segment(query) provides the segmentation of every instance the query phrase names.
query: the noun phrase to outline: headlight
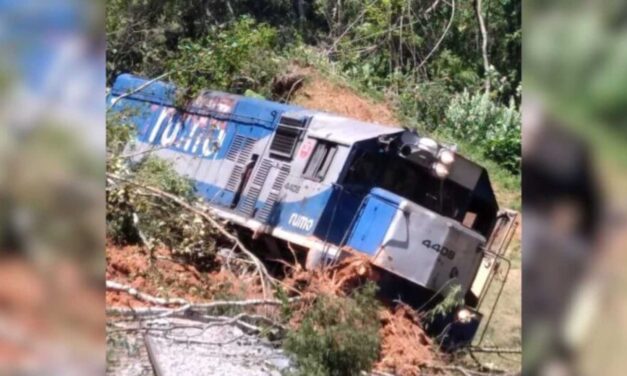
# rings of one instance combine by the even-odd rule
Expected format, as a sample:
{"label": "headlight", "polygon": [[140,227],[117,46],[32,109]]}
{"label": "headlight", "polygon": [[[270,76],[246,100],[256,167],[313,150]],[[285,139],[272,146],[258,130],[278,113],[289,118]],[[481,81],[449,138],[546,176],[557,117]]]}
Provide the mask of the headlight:
{"label": "headlight", "polygon": [[437,154],[438,148],[438,144],[435,140],[425,137],[423,137],[419,140],[417,145],[419,149],[428,153],[434,158]]}
{"label": "headlight", "polygon": [[470,322],[475,318],[475,314],[469,310],[465,308],[461,308],[461,309],[457,311],[457,321],[458,321],[465,324]]}
{"label": "headlight", "polygon": [[433,166],[433,170],[436,176],[442,179],[448,176],[449,172],[448,167],[442,163],[440,162],[436,162]]}
{"label": "headlight", "polygon": [[439,161],[448,166],[452,164],[454,162],[455,158],[455,153],[450,150],[446,149],[442,149],[439,154]]}

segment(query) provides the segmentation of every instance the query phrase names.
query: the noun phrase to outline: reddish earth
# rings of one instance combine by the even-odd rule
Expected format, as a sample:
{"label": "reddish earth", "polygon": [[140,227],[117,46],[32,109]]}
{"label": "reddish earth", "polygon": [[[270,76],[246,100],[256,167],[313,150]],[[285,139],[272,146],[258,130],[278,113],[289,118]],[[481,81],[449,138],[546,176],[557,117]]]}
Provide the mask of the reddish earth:
{"label": "reddish earth", "polygon": [[49,352],[56,351],[72,353],[77,351],[83,354],[90,352],[102,354],[105,337],[105,320],[102,283],[96,284],[83,274],[81,266],[73,262],[56,261],[53,265],[36,265],[31,261],[18,257],[0,259],[0,274],[2,278],[0,285],[0,330],[4,334],[0,340],[0,370],[4,365],[15,366],[20,362],[45,362],[42,357],[50,356]]}
{"label": "reddish earth", "polygon": [[[140,247],[134,246],[120,247],[109,245],[106,250],[107,266],[106,279],[129,285],[145,293],[160,297],[174,297],[183,298],[191,302],[197,302],[228,297],[246,297],[257,296],[261,294],[259,286],[251,278],[242,278],[236,276],[227,270],[204,272],[192,265],[173,259],[169,251],[165,249],[160,249],[155,252],[156,259],[151,264],[149,256],[145,250]],[[123,292],[106,291],[106,306],[124,306],[137,307],[146,306],[145,302],[140,301]]]}
{"label": "reddish earth", "polygon": [[420,374],[420,367],[432,364],[435,360],[435,353],[432,347],[431,341],[424,332],[420,326],[412,311],[402,306],[395,309],[385,309],[381,311],[380,315],[382,326],[380,331],[381,343],[381,356],[376,366],[377,369],[392,373],[399,376],[414,376]]}
{"label": "reddish earth", "polygon": [[306,76],[303,86],[299,88],[294,97],[292,103],[300,105],[304,107],[342,115],[364,121],[378,123],[386,125],[397,126],[399,122],[389,104],[384,102],[375,102],[365,98],[353,89],[345,85],[324,78],[321,73],[309,68],[301,68],[299,72]]}
{"label": "reddish earth", "polygon": [[[118,247],[109,245],[107,249],[107,279],[132,286],[143,292],[162,297],[181,297],[193,302],[236,296],[240,299],[260,297],[261,293],[257,280],[238,277],[226,270],[211,272],[202,272],[193,266],[174,261],[167,250],[157,250],[157,258],[151,267],[148,256],[144,250],[136,246]],[[433,363],[436,359],[430,342],[411,311],[403,306],[397,309],[383,308],[380,313],[381,327],[380,331],[382,350],[376,368],[381,371],[390,372],[403,376],[411,376],[419,374],[419,367]],[[366,279],[376,278],[365,257],[356,255],[348,258],[334,266],[321,270],[307,271],[296,266],[293,273],[281,281],[288,291],[297,292],[304,298],[290,324],[298,325],[303,315],[316,295],[322,293],[344,296]],[[107,306],[125,306],[138,307],[146,305],[123,292],[106,291]]]}

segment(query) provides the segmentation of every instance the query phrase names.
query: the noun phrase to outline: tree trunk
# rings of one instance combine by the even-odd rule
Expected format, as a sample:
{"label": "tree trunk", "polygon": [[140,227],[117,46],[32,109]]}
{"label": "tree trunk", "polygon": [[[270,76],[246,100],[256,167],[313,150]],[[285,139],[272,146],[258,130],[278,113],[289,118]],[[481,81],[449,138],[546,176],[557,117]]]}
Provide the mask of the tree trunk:
{"label": "tree trunk", "polygon": [[490,65],[488,57],[488,53],[487,49],[488,45],[488,34],[484,19],[482,13],[482,0],[474,0],[474,4],[475,12],[477,18],[482,39],[481,47],[481,51],[483,60],[484,69],[485,81],[484,85],[486,93],[490,92],[491,87],[489,74],[490,72]]}

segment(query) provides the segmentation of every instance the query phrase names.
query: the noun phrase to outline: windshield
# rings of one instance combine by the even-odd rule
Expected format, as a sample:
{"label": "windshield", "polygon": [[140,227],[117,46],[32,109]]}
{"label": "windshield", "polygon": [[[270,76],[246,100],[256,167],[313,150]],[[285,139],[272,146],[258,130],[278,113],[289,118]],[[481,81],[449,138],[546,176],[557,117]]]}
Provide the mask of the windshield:
{"label": "windshield", "polygon": [[486,236],[491,229],[497,210],[489,203],[483,203],[473,190],[463,186],[450,179],[442,180],[436,177],[426,168],[398,156],[375,152],[360,150],[355,155],[345,177],[343,185],[348,190],[362,194],[366,194],[374,187],[382,188],[405,198],[432,211],[460,222],[467,227],[474,229]]}

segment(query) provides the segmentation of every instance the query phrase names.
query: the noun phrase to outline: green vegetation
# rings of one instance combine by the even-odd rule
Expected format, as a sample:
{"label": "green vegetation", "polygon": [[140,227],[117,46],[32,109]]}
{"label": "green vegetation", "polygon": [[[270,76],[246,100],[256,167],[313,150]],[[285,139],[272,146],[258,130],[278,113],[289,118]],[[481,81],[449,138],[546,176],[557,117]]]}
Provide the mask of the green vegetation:
{"label": "green vegetation", "polygon": [[520,137],[521,131],[521,116],[512,100],[508,107],[496,104],[490,100],[487,94],[478,94],[472,95],[465,91],[460,95],[455,96],[446,112],[446,120],[443,125],[456,138],[463,139],[476,145],[482,151],[484,156],[498,163],[511,172],[516,172],[520,164],[521,141]]}
{"label": "green vegetation", "polygon": [[[482,155],[510,174],[518,175],[520,167],[520,117],[518,110],[520,99],[520,1],[512,0],[485,2],[479,9],[476,2],[427,3],[408,0],[374,0],[366,2],[355,0],[278,0],[259,2],[250,0],[170,1],[110,0],[107,4],[107,29],[108,41],[107,78],[110,84],[119,73],[129,72],[150,77],[163,75],[186,89],[185,101],[204,88],[219,89],[241,94],[259,95],[276,100],[283,98],[272,90],[273,78],[284,72],[291,63],[304,61],[315,66],[332,65],[334,73],[375,98],[385,97],[395,103],[405,125],[427,133],[432,133],[466,141],[463,152]],[[481,32],[479,18],[486,24],[486,34]]]}
{"label": "green vegetation", "polygon": [[464,301],[461,292],[461,285],[455,285],[448,289],[445,294],[444,299],[440,302],[434,307],[426,313],[424,318],[427,323],[430,323],[439,318],[445,317],[456,309],[463,305]]}
{"label": "green vegetation", "polygon": [[313,305],[306,313],[300,326],[295,330],[288,333],[284,346],[287,351],[297,356],[298,375],[314,375],[318,376],[333,375],[341,376],[360,375],[362,371],[369,371],[378,356],[379,348],[379,322],[377,314],[379,305],[375,297],[376,287],[373,283],[369,283],[361,288],[354,291],[350,297],[342,297],[322,295],[318,297]]}
{"label": "green vegetation", "polygon": [[190,181],[176,173],[169,162],[150,155],[139,156],[140,160],[136,163],[128,164],[128,155],[124,155],[124,146],[131,138],[134,132],[124,121],[124,116],[110,116],[107,120],[107,173],[126,179],[106,185],[106,238],[118,244],[137,244],[142,243],[152,251],[158,246],[165,246],[173,250],[175,254],[188,257],[198,262],[208,262],[214,257],[216,237],[197,214],[182,210],[174,204],[142,191],[140,186],[149,186],[174,195],[193,205],[195,199],[193,186]]}
{"label": "green vegetation", "polygon": [[248,17],[243,17],[225,26],[211,28],[209,35],[197,40],[187,38],[181,41],[178,46],[175,57],[168,61],[167,69],[173,73],[169,76],[191,95],[195,95],[200,90],[210,88],[218,90],[227,90],[243,94],[248,90],[255,92],[267,97],[271,96],[270,85],[273,78],[279,71],[279,60],[273,50],[278,48],[276,30],[264,24],[258,24],[252,19]]}

